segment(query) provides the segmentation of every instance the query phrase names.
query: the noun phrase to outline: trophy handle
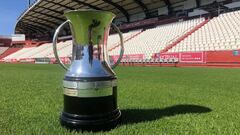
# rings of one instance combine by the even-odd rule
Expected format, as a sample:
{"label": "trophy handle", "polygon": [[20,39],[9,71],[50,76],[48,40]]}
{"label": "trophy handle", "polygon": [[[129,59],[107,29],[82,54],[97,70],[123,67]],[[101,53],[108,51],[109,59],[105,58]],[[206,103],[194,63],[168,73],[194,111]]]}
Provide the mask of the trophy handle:
{"label": "trophy handle", "polygon": [[68,19],[67,21],[66,21],[59,26],[56,30],[53,38],[53,47],[54,55],[56,59],[60,66],[66,70],[68,70],[68,67],[63,63],[59,57],[57,50],[57,45],[56,47],[59,33],[63,27],[65,25],[70,22],[69,21]]}
{"label": "trophy handle", "polygon": [[112,24],[113,27],[115,31],[117,31],[119,35],[120,39],[120,46],[121,48],[119,57],[117,61],[115,61],[117,62],[112,65],[111,66],[112,69],[116,68],[119,64],[121,61],[123,57],[124,52],[124,48],[123,37],[121,32],[118,27],[114,24]]}

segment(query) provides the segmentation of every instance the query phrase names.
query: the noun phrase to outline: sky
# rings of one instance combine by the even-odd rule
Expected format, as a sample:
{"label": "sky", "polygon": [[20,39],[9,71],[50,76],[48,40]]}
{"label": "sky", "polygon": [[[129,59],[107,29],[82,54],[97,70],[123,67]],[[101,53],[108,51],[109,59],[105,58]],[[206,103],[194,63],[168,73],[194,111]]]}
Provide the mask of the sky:
{"label": "sky", "polygon": [[0,35],[9,35],[14,34],[14,28],[17,21],[17,19],[21,14],[28,6],[28,0],[0,0]]}

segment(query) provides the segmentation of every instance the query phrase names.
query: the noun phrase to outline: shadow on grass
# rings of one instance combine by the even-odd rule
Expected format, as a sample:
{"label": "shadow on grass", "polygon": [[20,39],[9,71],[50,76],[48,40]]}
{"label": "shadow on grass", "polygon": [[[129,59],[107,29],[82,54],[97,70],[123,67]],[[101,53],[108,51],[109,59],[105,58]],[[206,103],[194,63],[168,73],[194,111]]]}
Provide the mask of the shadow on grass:
{"label": "shadow on grass", "polygon": [[196,114],[207,113],[212,111],[210,108],[202,106],[194,105],[187,105],[183,104],[185,105],[177,105],[160,109],[123,109],[122,112],[122,124],[130,124],[144,122],[151,121],[163,118],[164,117],[168,117],[177,115],[182,114],[189,114],[193,113]]}

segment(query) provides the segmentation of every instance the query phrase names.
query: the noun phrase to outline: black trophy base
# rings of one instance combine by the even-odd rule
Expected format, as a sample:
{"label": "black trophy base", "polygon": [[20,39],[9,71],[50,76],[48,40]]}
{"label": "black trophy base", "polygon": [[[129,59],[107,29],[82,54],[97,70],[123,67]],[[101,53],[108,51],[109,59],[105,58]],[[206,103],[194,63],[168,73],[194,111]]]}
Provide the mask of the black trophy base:
{"label": "black trophy base", "polygon": [[71,130],[82,131],[107,131],[112,129],[115,128],[120,121],[121,119],[121,113],[119,109],[116,110],[107,114],[97,115],[78,115],[62,112],[60,119],[61,125]]}

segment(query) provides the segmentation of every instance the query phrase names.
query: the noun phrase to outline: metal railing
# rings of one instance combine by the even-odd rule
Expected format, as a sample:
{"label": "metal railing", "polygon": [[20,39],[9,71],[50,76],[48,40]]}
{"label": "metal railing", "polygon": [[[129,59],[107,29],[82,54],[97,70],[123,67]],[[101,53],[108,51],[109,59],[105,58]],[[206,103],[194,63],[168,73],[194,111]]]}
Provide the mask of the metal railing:
{"label": "metal railing", "polygon": [[26,13],[24,12],[27,12],[29,8],[30,8],[37,2],[41,0],[36,0],[32,2],[31,3],[20,15],[19,14],[18,21],[22,15]]}
{"label": "metal railing", "polygon": [[177,40],[179,38],[186,34],[191,30],[193,30],[191,29],[195,27],[196,26],[192,26],[190,27],[181,33],[176,36],[166,43],[166,46],[171,44]]}

